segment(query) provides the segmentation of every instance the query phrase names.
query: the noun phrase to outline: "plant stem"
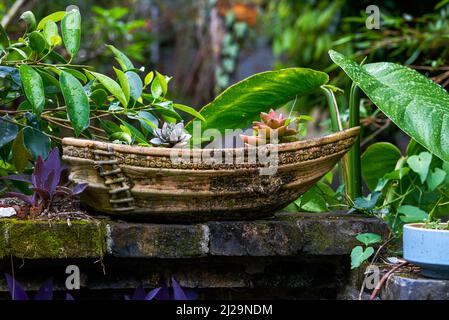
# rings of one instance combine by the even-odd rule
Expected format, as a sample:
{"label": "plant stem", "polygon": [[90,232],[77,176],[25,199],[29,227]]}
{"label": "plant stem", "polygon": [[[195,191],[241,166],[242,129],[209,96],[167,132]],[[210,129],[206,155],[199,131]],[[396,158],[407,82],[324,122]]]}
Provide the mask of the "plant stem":
{"label": "plant stem", "polygon": [[[360,134],[356,139],[356,140],[353,146],[350,150],[348,154],[348,174],[347,193],[349,197],[352,201],[356,198],[361,196],[361,163],[360,138]],[[349,128],[360,126],[360,113],[359,106],[357,102],[357,93],[358,89],[357,85],[353,82],[351,86],[350,94],[349,99]]]}
{"label": "plant stem", "polygon": [[[321,89],[323,92],[325,94],[331,118],[332,132],[338,132],[344,130],[341,122],[340,117],[338,106],[333,90],[325,86],[321,86]],[[345,181],[346,184],[348,184],[349,173],[348,170],[348,159],[345,155],[340,162],[338,170],[341,182]]]}

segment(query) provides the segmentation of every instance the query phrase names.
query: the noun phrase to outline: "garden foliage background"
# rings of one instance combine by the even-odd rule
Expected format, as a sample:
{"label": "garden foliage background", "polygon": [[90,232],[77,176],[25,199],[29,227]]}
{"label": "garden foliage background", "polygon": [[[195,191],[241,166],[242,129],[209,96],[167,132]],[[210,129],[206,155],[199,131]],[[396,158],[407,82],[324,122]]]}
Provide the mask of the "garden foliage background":
{"label": "garden foliage background", "polygon": [[[339,104],[345,121],[350,81],[339,68],[332,64],[327,52],[332,48],[361,61],[365,56],[367,62],[382,61],[398,62],[415,68],[447,89],[449,82],[448,48],[447,43],[449,32],[449,1],[414,1],[296,0],[105,0],[93,1],[59,0],[0,0],[0,14],[8,32],[20,37],[25,29],[24,23],[18,23],[19,14],[27,10],[32,10],[38,19],[73,4],[79,7],[82,14],[82,47],[74,63],[93,65],[100,72],[111,73],[112,56],[103,43],[112,44],[129,56],[138,67],[143,66],[148,70],[155,69],[174,78],[170,84],[169,97],[198,109],[231,84],[257,72],[291,66],[308,67],[329,72],[333,83],[346,91],[339,98]],[[363,149],[375,141],[391,141],[404,151],[409,139],[367,100],[362,100],[362,118],[363,130],[361,144]],[[302,99],[295,104],[298,112],[311,114],[315,120],[309,133],[329,129],[329,120],[323,96],[313,96]],[[381,13],[380,30],[368,30],[365,24],[368,15],[365,11],[366,7],[373,4],[378,5]]]}

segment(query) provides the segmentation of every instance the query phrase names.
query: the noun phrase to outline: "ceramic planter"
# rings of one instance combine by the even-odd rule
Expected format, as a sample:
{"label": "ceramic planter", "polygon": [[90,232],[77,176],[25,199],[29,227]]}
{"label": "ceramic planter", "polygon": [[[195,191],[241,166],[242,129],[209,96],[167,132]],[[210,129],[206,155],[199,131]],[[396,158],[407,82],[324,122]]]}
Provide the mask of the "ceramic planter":
{"label": "ceramic planter", "polygon": [[[220,220],[252,219],[270,216],[273,212],[286,206],[306,191],[324,175],[334,167],[337,162],[352,146],[359,132],[358,127],[319,138],[278,145],[277,170],[274,175],[260,175],[260,169],[266,165],[259,163],[247,163],[249,148],[209,149],[177,149],[178,153],[189,160],[183,163],[173,162],[170,153],[174,149],[132,146],[69,138],[63,139],[63,159],[71,165],[71,180],[79,183],[86,182],[90,185],[80,198],[84,204],[99,212],[130,218],[148,219],[174,222]],[[232,159],[229,163],[198,161],[191,160],[203,155],[220,155],[227,159]],[[256,152],[270,153],[268,146],[259,146]]]}
{"label": "ceramic planter", "polygon": [[422,223],[404,225],[403,234],[403,242],[404,258],[408,261],[422,268],[421,273],[425,276],[442,279],[449,279],[449,230],[424,229]]}

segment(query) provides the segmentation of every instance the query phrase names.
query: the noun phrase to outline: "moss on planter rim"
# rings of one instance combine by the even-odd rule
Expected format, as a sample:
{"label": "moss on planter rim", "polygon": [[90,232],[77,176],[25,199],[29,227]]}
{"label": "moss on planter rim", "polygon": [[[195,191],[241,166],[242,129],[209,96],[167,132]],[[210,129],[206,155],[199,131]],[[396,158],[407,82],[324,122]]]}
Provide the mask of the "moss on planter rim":
{"label": "moss on planter rim", "polygon": [[104,255],[105,250],[106,232],[104,223],[94,220],[76,220],[72,221],[70,226],[64,221],[27,220],[9,219],[0,219],[0,257],[11,254],[16,257],[28,259],[51,258],[79,258],[100,257]]}

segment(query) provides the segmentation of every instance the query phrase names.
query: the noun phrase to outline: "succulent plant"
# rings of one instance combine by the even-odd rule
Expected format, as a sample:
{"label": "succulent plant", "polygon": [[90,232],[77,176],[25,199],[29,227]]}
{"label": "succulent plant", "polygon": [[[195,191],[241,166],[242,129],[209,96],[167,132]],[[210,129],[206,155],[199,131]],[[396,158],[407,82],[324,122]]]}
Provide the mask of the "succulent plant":
{"label": "succulent plant", "polygon": [[176,147],[174,148],[179,148],[185,146],[188,142],[191,137],[191,135],[186,132],[184,128],[184,122],[180,122],[176,124],[172,123],[164,123],[162,128],[158,128],[153,131],[156,137],[150,140],[150,143],[156,146],[161,146],[171,148]]}
{"label": "succulent plant", "polygon": [[278,140],[274,142],[284,142],[293,136],[297,134],[297,129],[289,128],[287,121],[290,118],[287,118],[282,114],[277,115],[275,111],[272,108],[269,113],[261,112],[260,116],[262,121],[263,122],[255,121],[253,123],[253,129],[257,135],[252,136],[244,135],[240,135],[240,137],[246,144],[253,145],[261,145],[272,142],[270,140],[273,136]]}

